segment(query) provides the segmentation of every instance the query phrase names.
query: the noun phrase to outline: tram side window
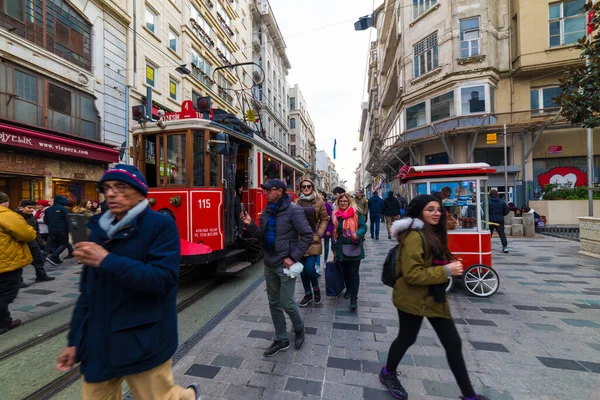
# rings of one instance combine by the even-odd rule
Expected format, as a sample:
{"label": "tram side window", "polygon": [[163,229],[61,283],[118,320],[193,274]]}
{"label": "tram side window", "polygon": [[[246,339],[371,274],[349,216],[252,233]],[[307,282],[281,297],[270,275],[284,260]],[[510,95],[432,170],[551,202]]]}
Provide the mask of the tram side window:
{"label": "tram side window", "polygon": [[177,135],[169,135],[166,137],[167,145],[167,155],[166,166],[161,162],[161,175],[162,177],[166,170],[167,184],[174,184],[179,185],[186,184],[186,134],[179,134]]}
{"label": "tram side window", "polygon": [[201,131],[194,131],[194,186],[205,186],[204,176],[205,158],[205,144],[204,133]]}
{"label": "tram side window", "polygon": [[[158,185],[156,170],[156,135],[147,135],[145,142],[145,155],[144,159],[145,165],[146,177],[149,187],[157,187]],[[135,142],[139,147],[139,140]],[[138,152],[139,155],[139,149]]]}
{"label": "tram side window", "polygon": [[263,183],[271,179],[280,179],[280,172],[281,166],[280,162],[274,159],[267,155],[263,155]]}
{"label": "tram side window", "polygon": [[287,190],[291,190],[290,191],[294,189],[294,182],[293,178],[294,170],[290,167],[284,164],[283,175],[283,181],[286,185],[287,186]]}

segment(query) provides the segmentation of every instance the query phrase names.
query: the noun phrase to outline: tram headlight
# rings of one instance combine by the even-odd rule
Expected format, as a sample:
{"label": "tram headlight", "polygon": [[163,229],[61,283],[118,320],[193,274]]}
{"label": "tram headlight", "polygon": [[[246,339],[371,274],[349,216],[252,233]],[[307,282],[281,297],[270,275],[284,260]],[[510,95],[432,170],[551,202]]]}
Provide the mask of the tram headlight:
{"label": "tram headlight", "polygon": [[148,204],[152,207],[156,205],[157,202],[155,198],[149,198],[148,200]]}
{"label": "tram headlight", "polygon": [[181,204],[181,200],[180,196],[174,196],[169,199],[169,203],[175,207],[179,207]]}

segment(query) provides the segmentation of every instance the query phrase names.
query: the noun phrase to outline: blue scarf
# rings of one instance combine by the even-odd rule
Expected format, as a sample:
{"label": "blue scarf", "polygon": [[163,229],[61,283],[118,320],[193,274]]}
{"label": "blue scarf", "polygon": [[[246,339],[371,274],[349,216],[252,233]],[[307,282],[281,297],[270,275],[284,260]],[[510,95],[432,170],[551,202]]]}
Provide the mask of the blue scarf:
{"label": "blue scarf", "polygon": [[148,205],[148,200],[144,199],[137,205],[128,211],[126,215],[122,219],[115,223],[115,216],[110,211],[106,211],[100,218],[98,222],[99,226],[106,232],[108,238],[112,239],[116,233],[130,223],[146,209]]}
{"label": "blue scarf", "polygon": [[264,234],[264,251],[271,253],[275,251],[276,227],[276,215],[283,202],[284,198],[287,197],[285,193],[277,203],[268,203],[268,206],[271,212],[269,214]]}

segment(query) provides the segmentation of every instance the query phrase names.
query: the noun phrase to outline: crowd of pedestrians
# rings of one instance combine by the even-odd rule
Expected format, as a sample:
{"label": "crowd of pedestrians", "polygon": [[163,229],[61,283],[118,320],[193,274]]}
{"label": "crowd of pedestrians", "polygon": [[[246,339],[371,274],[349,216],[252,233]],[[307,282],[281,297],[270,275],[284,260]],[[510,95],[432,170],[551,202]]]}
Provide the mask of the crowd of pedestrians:
{"label": "crowd of pedestrians", "polygon": [[[80,291],[72,317],[67,346],[58,357],[57,369],[69,372],[78,362],[83,376],[82,399],[121,399],[122,382],[126,381],[134,397],[142,399],[199,399],[199,386],[193,383],[186,388],[175,385],[171,365],[178,342],[176,301],[180,259],[179,233],[173,219],[151,210],[147,202],[148,186],[139,169],[128,165],[118,165],[106,171],[96,186],[106,199],[104,206],[87,200],[67,210],[67,199],[56,195],[52,201],[21,201],[16,213],[10,210],[8,196],[0,191],[0,334],[17,327],[22,321],[12,319],[8,309],[22,285],[22,268],[31,263],[35,269],[37,282],[53,280],[45,271],[44,260],[56,265],[61,263],[60,255],[65,249],[82,264]],[[327,264],[331,251],[335,267],[341,268],[350,310],[357,311],[361,260],[365,258],[364,242],[368,231],[372,239],[379,240],[379,224],[385,218],[389,239],[398,240],[396,272],[400,273],[393,290],[393,302],[398,311],[400,330],[389,350],[387,362],[378,376],[394,397],[405,400],[409,396],[398,378],[397,368],[409,347],[415,343],[423,318],[428,318],[445,349],[449,365],[466,400],[486,400],[474,392],[462,354],[460,337],[452,319],[445,290],[449,277],[462,274],[463,266],[448,249],[446,211],[439,197],[428,195],[417,196],[407,205],[405,199],[389,191],[384,201],[375,190],[369,200],[360,190],[352,196],[339,186],[330,195],[317,191],[313,180],[303,179],[294,202],[283,181],[274,178],[261,185],[269,202],[255,223],[244,209],[240,211],[238,223],[244,234],[261,240],[264,251],[264,272],[269,306],[276,338],[263,354],[269,358],[291,347],[291,338],[297,351],[305,344],[305,326],[299,308],[322,303],[318,266]],[[69,241],[69,213],[83,214],[88,220],[89,238],[72,246]],[[509,207],[492,191],[490,195],[490,218],[500,235],[505,251],[507,247],[501,220]],[[299,301],[294,297],[298,274],[305,292]],[[285,313],[292,323],[293,338],[288,337]]]}

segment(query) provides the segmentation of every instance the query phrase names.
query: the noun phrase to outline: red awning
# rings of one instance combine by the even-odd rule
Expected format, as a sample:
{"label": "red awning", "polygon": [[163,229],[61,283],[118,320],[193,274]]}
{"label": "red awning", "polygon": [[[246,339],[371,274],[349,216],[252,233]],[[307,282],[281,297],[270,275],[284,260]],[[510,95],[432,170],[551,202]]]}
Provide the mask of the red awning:
{"label": "red awning", "polygon": [[0,123],[0,145],[13,146],[31,150],[57,154],[65,156],[83,159],[88,159],[101,162],[110,163],[119,162],[119,150],[112,146],[99,143],[91,143],[38,131],[31,130],[8,124]]}

